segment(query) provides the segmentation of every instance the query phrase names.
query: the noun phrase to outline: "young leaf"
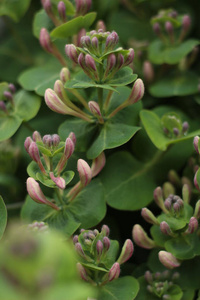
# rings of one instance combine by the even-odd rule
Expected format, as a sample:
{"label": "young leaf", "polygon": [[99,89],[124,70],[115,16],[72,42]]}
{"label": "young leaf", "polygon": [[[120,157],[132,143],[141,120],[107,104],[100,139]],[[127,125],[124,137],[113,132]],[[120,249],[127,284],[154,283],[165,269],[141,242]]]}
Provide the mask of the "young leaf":
{"label": "young leaf", "polygon": [[21,19],[27,10],[30,4],[31,0],[20,0],[16,1],[3,0],[0,4],[0,16],[8,16],[14,20],[16,22],[17,22]]}

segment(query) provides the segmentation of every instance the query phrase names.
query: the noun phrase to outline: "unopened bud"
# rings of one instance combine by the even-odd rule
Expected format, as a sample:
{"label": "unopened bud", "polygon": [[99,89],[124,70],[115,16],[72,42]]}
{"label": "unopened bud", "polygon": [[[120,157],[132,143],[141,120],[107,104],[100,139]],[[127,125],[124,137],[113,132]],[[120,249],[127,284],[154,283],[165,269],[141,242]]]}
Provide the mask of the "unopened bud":
{"label": "unopened bud", "polygon": [[67,44],[65,47],[65,52],[66,54],[73,62],[78,63],[78,53],[76,47],[72,44]]}
{"label": "unopened bud", "polygon": [[58,4],[58,12],[60,17],[63,22],[66,22],[66,7],[64,2],[62,1],[61,0]]}
{"label": "unopened bud", "polygon": [[8,99],[9,100],[13,100],[13,96],[11,92],[7,91],[4,91],[3,93],[4,97]]}
{"label": "unopened bud", "polygon": [[88,281],[88,276],[85,268],[79,263],[77,263],[77,266],[76,264],[78,272],[83,280]]}
{"label": "unopened bud", "polygon": [[129,239],[127,239],[124,244],[121,252],[120,256],[117,261],[120,264],[122,264],[128,260],[130,260],[128,259],[132,256],[134,249],[134,247],[132,241]]}
{"label": "unopened bud", "polygon": [[39,185],[33,178],[29,177],[27,180],[26,184],[28,193],[31,198],[36,202],[40,204],[45,204],[52,207],[53,209],[57,210],[61,209],[60,208],[56,206],[56,205],[52,203],[48,200],[47,200],[42,191]]}
{"label": "unopened bud", "polygon": [[105,234],[104,235],[108,237],[110,233],[110,230],[108,226],[107,225],[103,225],[101,229],[101,232]]}
{"label": "unopened bud", "polygon": [[77,47],[81,47],[81,38],[84,36],[86,36],[86,32],[85,28],[82,28],[78,33],[77,38],[77,42],[76,43]]}
{"label": "unopened bud", "polygon": [[52,89],[48,88],[45,92],[45,100],[46,104],[51,110],[61,114],[67,114],[71,111],[62,101]]}
{"label": "unopened bud", "polygon": [[166,198],[170,195],[174,195],[175,193],[175,189],[173,185],[169,182],[165,182],[163,185],[163,193],[165,198]]}
{"label": "unopened bud", "polygon": [[94,159],[91,166],[92,176],[93,177],[94,177],[99,174],[104,167],[106,162],[106,158],[104,152],[102,152],[98,157]]}
{"label": "unopened bud", "polygon": [[69,69],[65,67],[66,68],[62,68],[60,74],[60,80],[64,83],[66,83],[70,78],[70,73]]}
{"label": "unopened bud", "polygon": [[98,37],[93,37],[91,41],[91,44],[94,50],[98,51],[99,46],[99,42],[97,38]]}
{"label": "unopened bud", "polygon": [[165,24],[165,29],[168,34],[171,35],[173,34],[174,30],[172,23],[169,21],[168,20]]}
{"label": "unopened bud", "polygon": [[115,54],[110,54],[109,56],[108,54],[107,62],[107,66],[106,71],[107,73],[113,69],[115,67],[116,63],[116,58]]}
{"label": "unopened bud", "polygon": [[78,241],[78,235],[75,235],[73,238],[73,242],[75,245]]}
{"label": "unopened bud", "polygon": [[150,271],[146,271],[144,275],[145,280],[149,283],[152,283],[153,281],[153,277],[151,272]]}
{"label": "unopened bud", "polygon": [[38,147],[36,143],[34,142],[32,142],[29,147],[28,150],[28,152],[30,156],[34,161],[38,163],[40,160],[40,155]]}
{"label": "unopened bud", "polygon": [[78,170],[81,183],[83,186],[87,186],[90,182],[92,178],[92,172],[90,167],[87,163],[87,162],[82,159],[79,159],[77,164],[77,168]]}
{"label": "unopened bud", "polygon": [[29,152],[29,148],[31,144],[33,141],[31,138],[32,137],[27,137],[25,140],[24,145],[25,149],[27,152],[28,154]]}
{"label": "unopened bud", "polygon": [[142,217],[146,220],[144,221],[146,221],[151,224],[159,225],[159,222],[152,212],[148,209],[147,208],[143,208],[141,212]]}
{"label": "unopened bud", "polygon": [[134,225],[132,232],[133,239],[137,245],[143,248],[147,249],[151,249],[155,247],[156,246],[154,241],[148,237],[146,233],[140,225],[136,224],[137,225]]}
{"label": "unopened bud", "polygon": [[52,7],[51,2],[50,0],[43,0],[41,1],[45,11],[47,12],[47,14],[51,12],[52,11]]}
{"label": "unopened bud", "polygon": [[173,236],[174,235],[171,229],[170,228],[170,227],[167,222],[164,221],[160,223],[160,229],[163,234],[169,236]]}
{"label": "unopened bud", "polygon": [[74,151],[74,144],[71,138],[68,137],[65,142],[64,155],[65,153],[66,159],[69,159],[73,153]]}
{"label": "unopened bud", "polygon": [[143,72],[144,78],[147,83],[151,83],[153,81],[154,77],[154,70],[152,65],[150,61],[145,61],[143,65]]}
{"label": "unopened bud", "polygon": [[5,105],[4,101],[0,101],[0,109],[5,112],[7,111],[6,105]]}
{"label": "unopened bud", "polygon": [[51,41],[50,36],[47,30],[45,29],[47,28],[42,28],[40,32],[40,38],[39,36],[40,43],[44,50],[48,52],[49,53],[53,53],[54,50],[53,45]]}
{"label": "unopened bud", "polygon": [[188,131],[189,127],[189,125],[187,121],[185,121],[184,123],[183,121],[182,128],[183,133],[186,133]]}
{"label": "unopened bud", "polygon": [[124,56],[120,53],[119,53],[116,58],[116,67],[115,65],[116,70],[118,70],[123,66],[124,62]]}
{"label": "unopened bud", "polygon": [[111,281],[118,278],[120,274],[120,267],[119,263],[115,262],[117,263],[114,263],[110,270],[108,274],[108,280]]}
{"label": "unopened bud", "polygon": [[161,187],[158,187],[154,190],[153,197],[154,195],[154,199],[156,203],[158,206],[159,207],[164,211],[166,211],[164,204],[163,194],[162,189]]}
{"label": "unopened bud", "polygon": [[91,46],[91,40],[89,36],[82,36],[80,41],[83,48],[84,47],[89,48],[90,50]]}
{"label": "unopened bud", "polygon": [[102,254],[103,250],[103,247],[104,249],[103,244],[101,240],[98,240],[96,244],[97,255],[99,258]]}
{"label": "unopened bud", "polygon": [[75,147],[76,143],[76,137],[74,133],[75,132],[70,132],[69,136],[67,137],[70,138],[73,142]]}
{"label": "unopened bud", "polygon": [[133,104],[137,102],[142,99],[142,98],[144,94],[144,85],[142,80],[141,79],[137,79],[134,84],[130,95],[127,101],[129,104]]}
{"label": "unopened bud", "polygon": [[38,131],[34,131],[32,137],[34,142],[41,142],[42,140],[40,133]]}
{"label": "unopened bud", "polygon": [[97,71],[95,62],[91,55],[87,54],[85,56],[85,63],[86,65],[90,70]]}
{"label": "unopened bud", "polygon": [[60,142],[60,138],[58,134],[53,134],[52,137],[52,143],[54,147],[57,147],[58,146]]}
{"label": "unopened bud", "polygon": [[91,112],[94,116],[102,117],[99,105],[97,102],[93,101],[89,101],[88,104],[88,106]]}
{"label": "unopened bud", "polygon": [[196,152],[198,153],[196,154],[200,154],[198,146],[199,142],[199,138],[200,140],[199,136],[195,136],[193,142],[194,147]]}
{"label": "unopened bud", "polygon": [[191,189],[190,185],[185,183],[183,186],[182,191],[182,195],[184,203],[188,203],[190,202],[191,194]]}
{"label": "unopened bud", "polygon": [[161,32],[161,29],[159,23],[154,23],[153,28],[153,32],[154,30],[155,34],[159,36]]}
{"label": "unopened bud", "polygon": [[124,65],[125,66],[126,66],[132,63],[134,58],[134,51],[131,47],[129,50],[129,52],[127,56],[125,56]]}
{"label": "unopened bud", "polygon": [[186,33],[189,29],[191,24],[191,19],[189,15],[186,15],[184,16],[183,17],[182,23],[183,29]]}
{"label": "unopened bud", "polygon": [[178,136],[180,133],[178,128],[173,128],[173,132],[175,136]]}
{"label": "unopened bud", "polygon": [[106,31],[106,27],[104,21],[100,20],[97,22],[96,29],[98,30],[101,29],[104,33]]}
{"label": "unopened bud", "polygon": [[51,148],[52,144],[52,138],[50,134],[46,135],[44,135],[42,140],[44,145],[49,148]]}
{"label": "unopened bud", "polygon": [[59,188],[64,190],[66,186],[65,180],[61,177],[55,177],[53,173],[54,172],[50,172],[49,174],[51,179],[52,179],[52,180],[57,186]]}
{"label": "unopened bud", "polygon": [[108,251],[110,247],[110,240],[106,235],[103,239],[103,244],[105,249]]}
{"label": "unopened bud", "polygon": [[10,83],[8,86],[8,87],[12,94],[14,94],[16,92],[16,88],[14,84]]}
{"label": "unopened bud", "polygon": [[82,246],[78,241],[75,245],[75,249],[76,251],[81,257],[86,258],[86,256],[83,250]]}
{"label": "unopened bud", "polygon": [[160,261],[166,268],[171,269],[181,266],[179,265],[181,264],[179,260],[169,252],[165,251],[160,251],[158,255],[159,255],[159,259]]}
{"label": "unopened bud", "polygon": [[198,221],[195,217],[191,217],[188,225],[188,229],[184,232],[187,234],[191,234],[195,232],[198,228]]}

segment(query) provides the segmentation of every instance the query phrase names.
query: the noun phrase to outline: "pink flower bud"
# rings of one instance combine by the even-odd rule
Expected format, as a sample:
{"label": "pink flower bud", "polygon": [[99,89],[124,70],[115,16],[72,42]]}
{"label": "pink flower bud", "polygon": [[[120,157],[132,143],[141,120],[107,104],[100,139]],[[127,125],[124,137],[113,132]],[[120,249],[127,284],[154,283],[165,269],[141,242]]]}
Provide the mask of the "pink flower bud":
{"label": "pink flower bud", "polygon": [[98,41],[97,37],[93,37],[91,42],[92,46],[95,50],[98,50],[99,45],[99,41]]}
{"label": "pink flower bud", "polygon": [[12,94],[14,94],[16,92],[16,88],[14,84],[10,83],[8,86],[8,87]]}
{"label": "pink flower bud", "polygon": [[86,36],[86,32],[85,28],[82,28],[79,32],[77,36],[77,42],[76,43],[77,47],[81,47],[81,38],[84,36]]}
{"label": "pink flower bud", "polygon": [[170,35],[173,34],[174,30],[173,26],[171,22],[167,21],[165,24],[165,28],[166,32]]}
{"label": "pink flower bud", "polygon": [[85,47],[90,48],[91,46],[91,40],[89,36],[82,36],[80,41],[82,46]]}
{"label": "pink flower bud", "polygon": [[56,210],[60,210],[60,208],[56,206],[56,205],[52,203],[48,200],[47,200],[42,191],[39,185],[33,178],[29,177],[27,180],[26,184],[28,193],[31,198],[36,202],[40,204],[45,204],[52,207],[52,208]]}
{"label": "pink flower bud", "polygon": [[110,240],[106,235],[103,239],[103,243],[104,247],[106,250],[107,252],[109,250],[110,246]]}
{"label": "pink flower bud", "polygon": [[75,249],[76,251],[81,257],[86,258],[86,256],[83,250],[82,246],[78,241],[75,245]]}
{"label": "pink flower bud", "polygon": [[157,187],[154,191],[154,195],[153,193],[154,199],[155,201],[158,206],[159,207],[164,211],[166,211],[166,209],[164,205],[163,193],[161,187]]}
{"label": "pink flower bud", "polygon": [[51,110],[61,114],[70,114],[72,110],[65,105],[62,101],[52,89],[48,88],[45,92],[45,100],[46,104]]}
{"label": "pink flower bud", "polygon": [[54,172],[50,172],[49,174],[51,179],[52,179],[52,180],[58,187],[59,188],[64,190],[66,186],[66,184],[64,178],[60,177],[55,177],[53,173]]}
{"label": "pink flower bud", "polygon": [[129,54],[125,57],[124,66],[126,66],[132,63],[134,58],[134,51],[131,47],[129,50]]}
{"label": "pink flower bud", "polygon": [[115,67],[116,63],[116,58],[115,54],[110,54],[109,56],[108,54],[107,63],[107,68],[106,69],[107,73],[113,69]]}
{"label": "pink flower bud", "polygon": [[128,102],[131,104],[133,104],[137,102],[142,99],[142,98],[144,94],[144,85],[142,80],[141,79],[137,79],[134,84],[130,95],[128,99]]}
{"label": "pink flower bud", "polygon": [[187,234],[191,234],[195,232],[196,230],[197,232],[198,226],[198,221],[195,217],[191,217],[188,225],[188,229],[184,232]]}
{"label": "pink flower bud", "polygon": [[74,133],[75,132],[71,132],[68,137],[73,141],[75,147],[76,143],[76,137]]}
{"label": "pink flower bud", "polygon": [[79,274],[83,280],[88,281],[88,276],[85,268],[79,263],[77,263],[77,269]]}
{"label": "pink flower bud", "polygon": [[143,65],[143,72],[144,78],[147,83],[151,83],[153,81],[154,77],[154,70],[152,65],[151,62],[147,61],[145,61]]}
{"label": "pink flower bud", "polygon": [[11,92],[7,91],[4,91],[3,93],[4,97],[8,99],[9,100],[13,100],[13,96]]}
{"label": "pink flower bud", "polygon": [[121,53],[117,55],[116,62],[116,69],[118,70],[123,66],[124,62],[124,57]]}
{"label": "pink flower bud", "polygon": [[185,121],[184,123],[183,121],[182,128],[183,133],[187,132],[189,128],[189,125],[187,121]]}
{"label": "pink flower bud", "polygon": [[33,142],[29,145],[28,152],[30,156],[34,161],[38,163],[40,160],[40,155],[38,147],[36,143],[34,142]]}
{"label": "pink flower bud", "polygon": [[7,111],[6,105],[5,105],[4,101],[0,101],[0,109],[5,112]]}
{"label": "pink flower bud", "polygon": [[57,147],[58,146],[60,142],[60,138],[58,134],[53,134],[52,137],[52,142],[54,147]]}
{"label": "pink flower bud", "polygon": [[96,23],[98,24],[96,26],[97,30],[101,29],[104,33],[106,31],[106,27],[104,21],[100,20]]}
{"label": "pink flower bud", "polygon": [[136,224],[137,225],[134,225],[132,233],[133,237],[133,239],[137,245],[143,248],[147,249],[151,249],[155,247],[156,246],[154,241],[148,237],[146,233],[140,225]]}
{"label": "pink flower bud", "polygon": [[71,138],[68,137],[65,142],[65,146],[64,153],[66,157],[66,159],[69,159],[73,153],[74,151],[74,144]]}
{"label": "pink flower bud", "polygon": [[73,238],[73,242],[75,245],[78,241],[78,235],[75,235]]}
{"label": "pink flower bud", "polygon": [[182,23],[183,29],[186,33],[189,29],[191,25],[191,19],[189,15],[186,15],[184,16],[183,17]]}
{"label": "pink flower bud", "polygon": [[149,283],[152,283],[153,281],[153,277],[150,271],[146,271],[144,276],[145,280]]}
{"label": "pink flower bud", "polygon": [[108,274],[108,280],[111,281],[118,278],[120,274],[120,267],[119,263],[115,262],[117,263],[114,263],[110,270]]}
{"label": "pink flower bud", "polygon": [[85,63],[87,67],[91,70],[97,71],[95,62],[91,55],[87,54],[85,56]]}
{"label": "pink flower bud", "polygon": [[49,53],[53,53],[54,50],[53,45],[51,41],[50,36],[47,30],[45,29],[47,28],[42,28],[40,32],[40,38],[39,38],[41,46],[43,47],[43,49]]}
{"label": "pink flower bud", "polygon": [[153,26],[153,30],[155,33],[155,34],[159,36],[161,32],[161,29],[159,23],[155,23]]}
{"label": "pink flower bud", "polygon": [[79,159],[77,164],[77,168],[78,170],[81,183],[83,186],[87,186],[90,182],[92,178],[92,173],[91,169],[87,163],[87,162],[82,159]]}
{"label": "pink flower bud", "polygon": [[59,97],[62,101],[65,96],[65,91],[64,86],[61,80],[56,80],[54,84],[54,90],[58,97]]}
{"label": "pink flower bud", "polygon": [[25,149],[27,152],[28,154],[29,152],[29,150],[30,144],[34,141],[30,138],[32,137],[27,137],[25,140],[24,145]]}
{"label": "pink flower bud", "polygon": [[200,140],[199,136],[195,136],[193,142],[194,147],[196,152],[198,153],[196,154],[200,154],[198,145],[199,143],[199,138]]}
{"label": "pink flower bud", "polygon": [[60,80],[64,83],[66,83],[70,78],[70,73],[69,69],[65,67],[66,68],[62,68],[60,74]]}
{"label": "pink flower bud", "polygon": [[144,221],[146,221],[151,224],[159,225],[159,223],[157,219],[154,215],[149,209],[145,208],[143,208],[141,212],[142,217],[146,220]]}
{"label": "pink flower bud", "polygon": [[84,70],[86,65],[85,64],[85,57],[83,53],[80,53],[78,57],[78,64],[80,65],[83,70]]}
{"label": "pink flower bud", "polygon": [[64,2],[62,1],[61,0],[58,4],[58,12],[60,17],[63,22],[66,22],[66,7]]}
{"label": "pink flower bud", "polygon": [[102,244],[101,240],[98,240],[96,244],[97,255],[99,258],[102,254],[104,246],[103,248],[103,242]]}
{"label": "pink flower bud", "polygon": [[47,13],[47,14],[52,11],[52,7],[51,2],[50,0],[42,0],[42,4],[44,8]]}
{"label": "pink flower bud", "polygon": [[98,116],[102,117],[99,105],[97,102],[93,101],[89,101],[88,104],[88,106],[91,112],[94,116]]}
{"label": "pink flower bud", "polygon": [[160,261],[166,268],[171,269],[175,268],[180,266],[181,262],[169,252],[164,251],[160,251],[158,255],[159,255],[159,259]]}
{"label": "pink flower bud", "polygon": [[52,138],[50,134],[46,135],[44,135],[42,140],[44,145],[49,148],[52,146]]}
{"label": "pink flower bud", "polygon": [[164,221],[160,223],[160,229],[163,234],[168,236],[172,236],[173,234],[171,229],[170,228],[170,227],[167,222]]}
{"label": "pink flower bud", "polygon": [[41,142],[42,140],[40,133],[38,131],[34,131],[32,135],[33,141],[36,142]]}
{"label": "pink flower bud", "polygon": [[101,229],[101,231],[104,235],[108,237],[110,233],[110,230],[108,226],[107,225],[103,225]]}
{"label": "pink flower bud", "polygon": [[124,244],[121,252],[120,256],[117,261],[119,264],[123,264],[125,262],[132,256],[134,249],[134,247],[132,241],[129,239],[127,239]]}
{"label": "pink flower bud", "polygon": [[72,44],[68,44],[65,46],[65,50],[66,54],[73,62],[78,63],[78,53],[76,47]]}

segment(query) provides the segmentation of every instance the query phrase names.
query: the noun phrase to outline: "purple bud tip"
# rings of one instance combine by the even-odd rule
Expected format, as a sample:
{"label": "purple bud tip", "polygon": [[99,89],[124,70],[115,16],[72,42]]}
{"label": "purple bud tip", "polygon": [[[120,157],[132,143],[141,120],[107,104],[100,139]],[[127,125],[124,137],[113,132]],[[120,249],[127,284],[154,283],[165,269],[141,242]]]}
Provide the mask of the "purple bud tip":
{"label": "purple bud tip", "polygon": [[101,240],[98,240],[96,244],[96,248],[98,256],[100,256],[102,254],[103,250],[104,246],[103,248],[103,242],[102,244]]}
{"label": "purple bud tip", "polygon": [[78,235],[75,235],[73,238],[73,242],[75,245],[78,241]]}
{"label": "purple bud tip", "polygon": [[106,31],[106,27],[104,21],[100,20],[97,22],[97,26],[96,27],[98,31],[99,29],[103,30],[104,33]]}
{"label": "purple bud tip", "polygon": [[36,143],[34,142],[33,142],[29,145],[28,152],[30,156],[34,161],[38,163],[40,160],[40,155],[38,147]]}
{"label": "purple bud tip", "polygon": [[149,283],[152,283],[153,281],[153,277],[150,271],[146,271],[144,276],[145,280]]}
{"label": "purple bud tip", "polygon": [[78,63],[78,53],[76,48],[73,44],[69,44],[65,46],[65,52],[66,54],[70,59],[76,63]]}
{"label": "purple bud tip", "polygon": [[79,174],[80,180],[83,186],[85,186],[89,184],[92,178],[92,172],[90,167],[87,163],[87,162],[82,159],[79,159],[77,163],[77,167]]}
{"label": "purple bud tip", "polygon": [[95,61],[94,60],[91,55],[87,54],[86,53],[85,59],[85,63],[87,67],[95,71],[97,70],[96,67]]}
{"label": "purple bud tip", "polygon": [[60,80],[64,83],[66,83],[70,78],[70,73],[69,69],[65,67],[66,68],[62,68],[60,74]]}
{"label": "purple bud tip", "polygon": [[164,251],[160,251],[159,254],[159,259],[160,261],[166,268],[171,269],[175,268],[180,266],[180,261],[169,252]]}
{"label": "purple bud tip", "polygon": [[99,43],[97,37],[93,37],[91,43],[94,49],[98,49]]}
{"label": "purple bud tip", "polygon": [[151,62],[147,61],[145,61],[143,65],[143,72],[145,80],[149,83],[151,83],[153,81],[154,77],[154,70],[152,65]]}
{"label": "purple bud tip", "polygon": [[31,138],[32,137],[27,137],[25,140],[24,145],[25,149],[27,152],[28,154],[29,152],[29,148],[31,144],[33,141]]}
{"label": "purple bud tip", "polygon": [[78,241],[75,245],[75,249],[80,256],[85,258],[85,254],[83,250],[82,246]]}
{"label": "purple bud tip", "polygon": [[130,95],[128,99],[128,102],[131,104],[133,104],[137,102],[142,99],[145,90],[143,81],[141,79],[137,79],[134,84]]}
{"label": "purple bud tip", "polygon": [[110,233],[110,229],[109,228],[107,225],[103,225],[101,229],[101,233],[102,232],[108,237]]}
{"label": "purple bud tip", "polygon": [[193,142],[194,147],[198,155],[199,154],[200,154],[198,147],[199,137],[197,136],[195,136]]}
{"label": "purple bud tip", "polygon": [[191,217],[191,218],[188,225],[187,233],[191,234],[195,232],[198,228],[198,221],[195,217]]}
{"label": "purple bud tip", "polygon": [[178,128],[173,128],[173,132],[175,136],[178,136],[180,132],[179,132]]}
{"label": "purple bud tip", "polygon": [[106,250],[108,250],[110,247],[110,240],[106,235],[103,239],[103,244]]}
{"label": "purple bud tip", "polygon": [[120,267],[119,263],[115,262],[117,263],[114,263],[109,272],[108,276],[108,280],[111,281],[118,278],[120,274]]}
{"label": "purple bud tip", "polygon": [[4,97],[8,99],[8,100],[12,100],[13,98],[13,97],[12,93],[8,91],[4,91],[4,94],[3,92]]}
{"label": "purple bud tip", "polygon": [[124,64],[124,66],[126,66],[132,63],[134,58],[134,51],[131,47],[129,50],[129,54],[128,55],[125,59]]}
{"label": "purple bud tip", "polygon": [[60,18],[63,19],[61,20],[65,22],[66,20],[66,7],[64,2],[62,1],[61,0],[58,4],[58,12],[60,16]]}
{"label": "purple bud tip", "polygon": [[69,136],[67,137],[70,138],[73,142],[75,147],[76,143],[76,137],[74,133],[75,132],[70,132]]}
{"label": "purple bud tip", "polygon": [[77,263],[77,268],[78,272],[83,280],[86,281],[88,281],[88,278],[86,270],[81,264],[82,263]]}
{"label": "purple bud tip", "polygon": [[66,184],[64,178],[60,177],[55,177],[53,173],[54,172],[51,172],[49,173],[50,177],[55,184],[57,185],[57,187],[64,190],[66,186]]}
{"label": "purple bud tip", "polygon": [[94,101],[89,101],[88,104],[88,106],[91,112],[94,116],[102,116],[101,113],[100,108],[98,103]]}
{"label": "purple bud tip", "polygon": [[167,32],[167,33],[172,34],[173,32],[173,28],[174,30],[172,23],[168,21],[165,23],[165,28]]}
{"label": "purple bud tip", "polygon": [[45,29],[47,28],[42,28],[40,32],[40,38],[39,36],[40,43],[44,50],[48,52],[49,53],[53,53],[53,45],[51,41],[50,36],[47,30]]}
{"label": "purple bud tip", "polygon": [[34,142],[41,142],[42,141],[40,133],[38,131],[34,131],[32,137]]}
{"label": "purple bud tip", "polygon": [[125,262],[130,259],[130,258],[132,255],[134,251],[134,247],[132,241],[129,239],[127,239],[124,244],[119,258],[118,259],[118,263],[121,264]]}
{"label": "purple bud tip", "polygon": [[110,71],[113,69],[116,64],[116,56],[114,54],[110,54],[107,59],[107,70]]}
{"label": "purple bud tip", "polygon": [[55,134],[53,134],[52,137],[52,142],[54,147],[57,147],[58,146],[60,142],[60,138],[59,135]]}
{"label": "purple bud tip", "polygon": [[44,145],[50,148],[52,145],[52,139],[51,135],[47,134],[49,135],[44,135],[42,140]]}
{"label": "purple bud tip", "polygon": [[44,8],[47,13],[51,12],[52,7],[51,2],[50,0],[43,0],[42,3]]}
{"label": "purple bud tip", "polygon": [[67,159],[69,159],[73,153],[74,152],[74,148],[75,148],[74,144],[71,138],[68,137],[65,142],[65,146],[64,153]]}
{"label": "purple bud tip", "polygon": [[170,235],[171,234],[171,230],[167,222],[164,221],[160,223],[160,228],[161,232],[165,235]]}
{"label": "purple bud tip", "polygon": [[10,83],[8,86],[8,87],[12,94],[14,94],[16,92],[16,88],[14,84]]}
{"label": "purple bud tip", "polygon": [[184,122],[183,122],[182,126],[182,130],[184,133],[188,131],[189,127],[189,125],[187,121],[186,121]]}
{"label": "purple bud tip", "polygon": [[160,35],[161,31],[161,29],[159,23],[155,23],[153,26],[153,29],[156,35]]}
{"label": "purple bud tip", "polygon": [[190,27],[191,23],[191,19],[189,15],[185,15],[184,17],[183,15],[182,26],[183,24],[183,28],[185,31],[189,31],[188,30]]}

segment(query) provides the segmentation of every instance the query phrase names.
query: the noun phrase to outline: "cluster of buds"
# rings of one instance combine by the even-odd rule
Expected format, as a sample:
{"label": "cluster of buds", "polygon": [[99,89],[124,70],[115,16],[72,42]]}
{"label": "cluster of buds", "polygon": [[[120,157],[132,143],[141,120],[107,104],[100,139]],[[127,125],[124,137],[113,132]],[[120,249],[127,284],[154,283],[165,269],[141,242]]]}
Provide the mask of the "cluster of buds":
{"label": "cluster of buds", "polygon": [[104,32],[103,29],[99,29],[98,31],[94,30],[89,33],[81,38],[81,44],[82,48],[77,47],[72,44],[66,44],[65,49],[66,54],[75,64],[79,64],[88,77],[98,83],[103,83],[108,81],[122,68],[132,63],[134,58],[134,49],[125,50],[121,48],[114,50],[119,40],[118,34],[115,32]]}
{"label": "cluster of buds", "polygon": [[177,272],[176,272],[171,275],[169,271],[167,270],[163,272],[161,272],[151,273],[150,271],[146,271],[144,277],[147,283],[147,288],[148,292],[159,298],[164,300],[168,300],[172,299],[170,293],[170,289],[174,286],[174,282],[179,278],[180,274]]}
{"label": "cluster of buds", "polygon": [[92,4],[92,0],[75,0],[76,8],[76,14],[77,16],[81,15],[85,15],[90,9]]}
{"label": "cluster of buds", "polygon": [[66,8],[65,2],[63,1],[59,1],[56,7],[54,4],[50,1],[52,0],[41,0],[42,5],[45,11],[56,27],[67,21]]}
{"label": "cluster of buds", "polygon": [[180,116],[177,114],[173,112],[171,113],[166,113],[161,119],[161,124],[163,128],[163,131],[166,136],[170,138],[179,138],[188,134],[189,125],[187,121],[182,122]]}
{"label": "cluster of buds", "polygon": [[[177,12],[170,9],[171,10],[163,10],[159,12],[159,14],[152,19],[153,27],[153,29],[156,35],[163,40],[163,41],[168,43],[168,41],[172,44],[183,41],[183,40],[187,34],[190,28],[191,23],[191,19],[189,15],[186,15],[182,16],[182,18],[181,23],[178,19],[178,14]],[[176,27],[177,28],[181,28],[180,33],[178,37],[176,37],[175,32]]]}
{"label": "cluster of buds", "polygon": [[38,222],[36,221],[31,224],[28,224],[27,228],[32,232],[41,233],[45,232],[46,234],[48,231],[49,227],[47,223],[43,222]]}
{"label": "cluster of buds", "polygon": [[[95,285],[103,285],[113,280],[118,278],[120,274],[120,265],[127,261],[132,255],[134,250],[133,244],[131,240],[127,239],[124,244],[120,255],[117,261],[112,256],[112,258],[108,255],[111,245],[117,247],[115,242],[109,239],[110,230],[107,225],[103,225],[100,232],[97,229],[93,230],[87,230],[81,229],[80,234],[73,237],[73,241],[75,246],[75,249],[78,255],[79,262],[77,264],[77,268],[80,275],[83,280],[90,282]],[[106,267],[110,264],[111,266],[110,268]],[[98,276],[95,276],[95,273],[98,274]],[[93,267],[90,266],[93,265]],[[101,269],[98,268],[101,267]]]}
{"label": "cluster of buds", "polygon": [[0,111],[1,111],[7,114],[7,116],[14,106],[14,95],[16,91],[16,90],[15,86],[11,83],[9,84],[8,84],[6,89],[4,90],[3,94],[3,98],[4,99],[0,100]]}
{"label": "cluster of buds", "polygon": [[[75,133],[71,132],[65,142],[60,142],[60,138],[57,134],[49,135],[44,135],[42,138],[39,132],[35,131],[32,136],[32,139],[30,136],[25,139],[24,145],[27,152],[32,159],[32,160],[36,162],[40,170],[44,177],[52,180],[57,187],[61,189],[65,189],[66,184],[64,179],[60,175],[64,170],[66,166],[68,160],[74,152],[76,141]],[[54,158],[59,156],[59,161],[54,166]]]}

